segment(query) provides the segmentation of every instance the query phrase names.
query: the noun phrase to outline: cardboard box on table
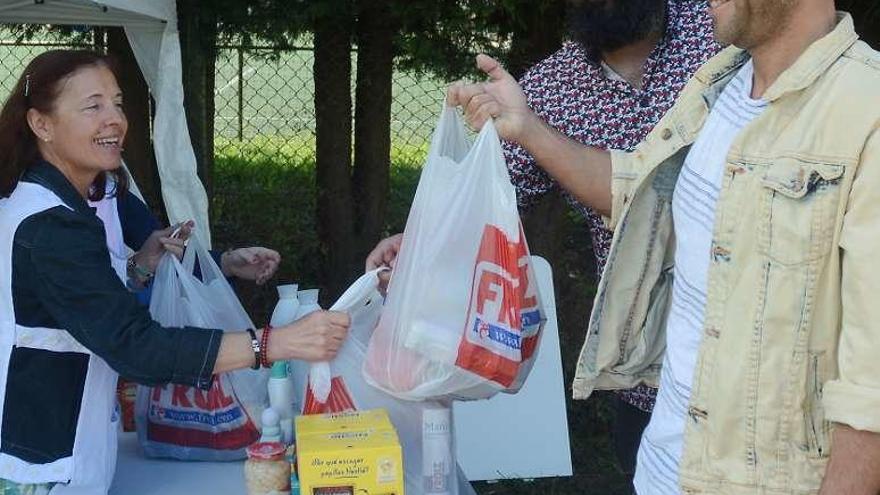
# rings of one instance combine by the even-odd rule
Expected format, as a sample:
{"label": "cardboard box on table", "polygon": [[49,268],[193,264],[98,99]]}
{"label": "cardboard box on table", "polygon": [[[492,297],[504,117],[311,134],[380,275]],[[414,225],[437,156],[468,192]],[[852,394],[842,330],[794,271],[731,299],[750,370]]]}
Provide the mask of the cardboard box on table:
{"label": "cardboard box on table", "polygon": [[404,474],[400,441],[385,412],[380,410],[298,417],[296,422],[297,460],[299,478],[302,495],[404,495]]}
{"label": "cardboard box on table", "polygon": [[297,433],[308,434],[356,429],[395,430],[385,409],[372,409],[368,410],[296,416],[295,420]]}

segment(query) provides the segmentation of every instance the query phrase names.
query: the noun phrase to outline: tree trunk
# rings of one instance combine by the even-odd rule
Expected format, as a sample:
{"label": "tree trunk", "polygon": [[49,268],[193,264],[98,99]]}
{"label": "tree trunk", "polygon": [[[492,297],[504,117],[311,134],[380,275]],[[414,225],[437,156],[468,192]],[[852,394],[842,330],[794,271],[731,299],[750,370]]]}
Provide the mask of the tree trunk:
{"label": "tree trunk", "polygon": [[331,301],[344,289],[351,278],[362,267],[355,263],[358,251],[354,241],[354,205],[352,199],[351,145],[352,141],[351,59],[352,31],[349,16],[342,12],[316,20],[314,34],[314,60],[313,73],[315,89],[316,146],[317,224],[318,235],[324,259],[322,265],[325,288],[322,295]]}
{"label": "tree trunk", "polygon": [[217,32],[217,19],[212,9],[199,4],[199,0],[177,0],[181,48],[185,109],[189,132],[196,158],[198,175],[203,183],[210,203],[213,196],[214,135],[214,81],[216,52],[215,43]]}
{"label": "tree trunk", "polygon": [[151,100],[149,88],[143,76],[123,29],[116,27],[107,29],[107,50],[115,59],[118,65],[117,70],[118,83],[124,95],[124,107],[128,122],[128,130],[124,146],[124,157],[126,165],[149,207],[159,218],[164,218],[164,204],[161,198],[161,187],[153,149],[150,129],[151,117]]}
{"label": "tree trunk", "polygon": [[356,81],[354,170],[352,186],[355,209],[355,230],[358,240],[358,258],[364,258],[383,234],[389,187],[391,104],[392,100],[393,40],[395,29],[391,16],[388,0],[363,1],[359,11],[356,32],[358,48]]}

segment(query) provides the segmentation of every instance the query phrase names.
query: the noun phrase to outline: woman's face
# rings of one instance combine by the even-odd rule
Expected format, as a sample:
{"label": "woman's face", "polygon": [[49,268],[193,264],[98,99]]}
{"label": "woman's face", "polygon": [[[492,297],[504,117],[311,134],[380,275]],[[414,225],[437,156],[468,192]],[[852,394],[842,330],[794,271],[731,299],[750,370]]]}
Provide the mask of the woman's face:
{"label": "woman's face", "polygon": [[127,121],[122,109],[122,93],[112,72],[106,67],[99,65],[80,69],[62,82],[52,110],[48,115],[38,113],[37,118],[30,121],[38,139],[43,156],[57,166],[79,176],[114,170],[120,166],[122,146],[127,129]]}

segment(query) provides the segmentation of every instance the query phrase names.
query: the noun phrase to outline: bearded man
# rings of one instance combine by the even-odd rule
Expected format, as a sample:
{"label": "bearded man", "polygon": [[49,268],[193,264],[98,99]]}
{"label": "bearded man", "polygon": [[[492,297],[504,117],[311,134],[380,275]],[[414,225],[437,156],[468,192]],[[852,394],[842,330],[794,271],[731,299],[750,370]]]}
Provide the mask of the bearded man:
{"label": "bearded man", "polygon": [[[686,83],[699,67],[720,49],[713,39],[711,18],[706,3],[687,0],[581,0],[570,5],[569,18],[571,41],[565,43],[561,49],[532,67],[519,81],[530,108],[545,122],[560,132],[582,143],[603,149],[632,150],[654,127],[671,106]],[[634,472],[638,445],[654,404],[656,387],[640,385],[632,389],[619,391],[615,398],[613,436],[615,450],[622,470],[630,476]],[[559,188],[557,183],[544,172],[533,156],[516,142],[504,142],[506,161],[522,207],[529,208],[543,195]],[[571,205],[584,216],[591,236],[598,274],[603,272],[612,236],[595,212],[566,193],[563,186],[563,193]]]}
{"label": "bearded man", "polygon": [[716,40],[730,46],[700,68],[661,122],[633,152],[608,151],[578,143],[548,126],[528,108],[526,97],[498,62],[479,55],[478,64],[491,82],[449,88],[448,102],[464,107],[470,123],[479,128],[491,116],[501,137],[520,143],[574,197],[605,215],[615,232],[573,386],[576,398],[586,398],[595,389],[627,388],[642,382],[661,384],[655,409],[640,446],[634,485],[638,494],[774,494],[875,495],[880,491],[880,327],[880,269],[875,257],[880,231],[880,55],[858,39],[850,15],[835,11],[833,0],[709,0]]}

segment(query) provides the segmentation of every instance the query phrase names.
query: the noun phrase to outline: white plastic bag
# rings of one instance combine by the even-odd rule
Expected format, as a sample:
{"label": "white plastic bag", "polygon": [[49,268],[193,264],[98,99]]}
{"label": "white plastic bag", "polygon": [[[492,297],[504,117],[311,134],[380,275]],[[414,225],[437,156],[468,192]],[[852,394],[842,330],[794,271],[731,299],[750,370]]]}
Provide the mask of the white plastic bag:
{"label": "white plastic bag", "polygon": [[[306,411],[319,412],[338,412],[382,408],[387,411],[402,443],[407,495],[419,495],[427,493],[425,487],[426,467],[423,455],[423,415],[425,410],[432,411],[450,406],[436,401],[415,402],[398,399],[368,385],[361,372],[366,352],[367,343],[382,311],[382,297],[376,289],[378,284],[377,271],[373,271],[359,277],[330,309],[350,314],[351,325],[348,337],[333,361],[316,367],[304,361],[291,361],[292,378],[297,402],[303,404]],[[475,493],[459,469],[455,469],[454,445],[450,444],[452,454],[448,461],[448,495],[471,495]],[[330,386],[329,403],[316,403],[316,394],[312,394],[311,388]],[[429,455],[437,449],[436,432],[428,432],[434,434],[434,441],[426,447]],[[448,436],[450,442],[454,432],[450,429]],[[323,381],[332,375],[332,382]],[[311,374],[318,368],[320,375]],[[435,453],[435,457],[445,457]]]}
{"label": "white plastic bag", "polygon": [[370,384],[400,398],[415,400],[434,398],[461,399],[485,399],[501,391],[514,393],[520,388],[532,366],[545,316],[517,210],[515,191],[511,185],[497,133],[491,121],[487,122],[471,148],[461,118],[455,110],[444,106],[405,229],[382,317],[369,343],[364,372]]}
{"label": "white plastic bag", "polygon": [[[219,374],[208,392],[193,387],[171,384],[159,387],[139,386],[136,402],[136,423],[139,441],[146,455],[153,457],[168,457],[186,460],[232,460],[246,458],[245,447],[258,440],[260,433],[256,422],[267,403],[268,370],[253,371],[248,369]],[[157,268],[154,280],[150,309],[152,317],[163,326],[172,327],[188,326],[236,331],[255,327],[220,269],[194,235],[189,242],[182,262],[170,254],[165,254]],[[200,271],[200,278],[194,275],[196,265]]]}
{"label": "white plastic bag", "polygon": [[[378,282],[378,273],[384,269],[377,269],[363,275],[350,286],[331,307],[329,311],[346,312],[352,321],[350,341],[362,338],[365,343],[375,326],[381,312],[382,298],[377,290]],[[344,411],[352,408],[351,399],[341,378],[337,378],[334,383],[329,362],[318,362],[312,364],[308,373],[309,385],[302,412],[309,414]]]}

